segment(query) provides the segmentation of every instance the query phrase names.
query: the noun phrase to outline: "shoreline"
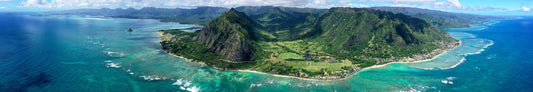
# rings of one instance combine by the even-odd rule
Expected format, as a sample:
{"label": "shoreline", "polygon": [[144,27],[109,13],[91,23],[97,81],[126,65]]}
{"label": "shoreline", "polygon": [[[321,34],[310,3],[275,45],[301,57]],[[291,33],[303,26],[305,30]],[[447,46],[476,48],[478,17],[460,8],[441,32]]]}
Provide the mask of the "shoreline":
{"label": "shoreline", "polygon": [[283,75],[267,73],[259,71],[249,70],[250,69],[240,70],[234,70],[236,71],[245,72],[258,73],[262,74],[266,74],[277,77],[282,77],[298,79],[305,80],[323,81],[332,81],[343,80],[349,78],[349,76],[352,76],[362,71],[367,69],[378,68],[386,66],[390,64],[397,63],[417,63],[429,61],[434,59],[442,55],[443,54],[455,49],[461,45],[462,43],[463,42],[459,40],[459,45],[453,48],[445,50],[444,52],[438,54],[438,55],[431,57],[433,58],[428,59],[412,61],[404,62],[390,62],[383,64],[379,65],[375,65],[368,67],[367,67],[357,70],[354,72],[348,75],[343,78],[333,79],[320,79],[306,78],[291,76],[287,75]]}
{"label": "shoreline", "polygon": [[443,52],[429,59],[419,60],[414,61],[402,62],[390,62],[385,64],[379,65],[375,65],[361,69],[361,70],[375,68],[383,67],[389,64],[398,63],[417,63],[429,61],[434,59],[440,56],[445,53],[450,52],[448,51],[453,50],[455,49],[461,45],[462,45],[462,41],[459,40],[459,45],[458,45],[455,47],[451,49],[446,50]]}
{"label": "shoreline", "polygon": [[[175,57],[177,57],[189,62],[197,62],[198,64],[205,65],[209,66],[217,70],[228,71],[237,71],[242,72],[257,73],[269,75],[277,77],[281,77],[299,79],[304,80],[323,81],[332,81],[343,80],[349,78],[349,76],[352,76],[360,72],[361,71],[368,69],[377,68],[383,67],[393,63],[417,63],[429,61],[434,59],[442,55],[443,54],[455,49],[460,46],[462,45],[462,41],[458,40],[458,45],[455,46],[455,47],[447,49],[440,53],[436,55],[431,58],[422,60],[408,61],[403,61],[405,62],[400,61],[392,62],[388,62],[384,64],[378,65],[374,65],[367,67],[359,69],[357,69],[353,72],[352,73],[347,75],[342,78],[330,79],[322,79],[306,78],[293,76],[276,74],[269,73],[258,71],[247,69],[231,69],[231,70],[216,68],[218,67],[208,65],[204,63],[201,61],[197,61],[193,59],[189,59],[182,56],[180,56],[167,52],[166,51],[162,49],[162,51]],[[163,32],[156,31],[161,35],[159,36],[164,36]],[[162,45],[161,42],[160,45]]]}

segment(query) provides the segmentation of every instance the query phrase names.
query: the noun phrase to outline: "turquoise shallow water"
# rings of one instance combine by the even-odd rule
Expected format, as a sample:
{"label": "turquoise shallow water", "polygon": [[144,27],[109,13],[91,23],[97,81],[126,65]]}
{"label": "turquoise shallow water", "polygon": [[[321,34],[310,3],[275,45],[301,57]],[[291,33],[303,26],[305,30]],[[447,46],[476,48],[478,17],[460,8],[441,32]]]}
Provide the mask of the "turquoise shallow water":
{"label": "turquoise shallow water", "polygon": [[[184,28],[192,26],[174,23],[162,23],[155,20],[122,19],[88,16],[50,16],[44,17],[15,15],[0,15],[0,77],[0,90],[5,91],[129,91],[137,92],[150,91],[262,91],[266,92],[279,91],[532,91],[533,85],[525,81],[533,78],[528,67],[533,66],[530,59],[533,55],[531,46],[533,37],[532,18],[527,18],[511,20],[502,20],[476,25],[470,28],[446,29],[453,37],[463,42],[461,46],[429,61],[417,63],[394,63],[383,67],[364,70],[344,80],[330,81],[317,81],[286,78],[256,73],[229,71],[220,71],[199,64],[191,63],[164,53],[160,49],[159,36],[154,30],[176,28]],[[129,28],[133,28],[135,32],[125,32]]]}

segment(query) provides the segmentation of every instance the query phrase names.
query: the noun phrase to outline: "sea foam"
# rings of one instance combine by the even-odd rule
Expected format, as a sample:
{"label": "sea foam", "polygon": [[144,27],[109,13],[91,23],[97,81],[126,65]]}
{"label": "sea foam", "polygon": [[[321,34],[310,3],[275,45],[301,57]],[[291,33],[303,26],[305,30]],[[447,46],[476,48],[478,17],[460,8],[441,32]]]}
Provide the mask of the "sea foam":
{"label": "sea foam", "polygon": [[186,90],[190,92],[199,92],[200,91],[200,87],[198,87],[194,86],[194,87],[187,88]]}
{"label": "sea foam", "polygon": [[107,63],[106,65],[107,67],[116,68],[120,68],[119,64],[121,63]]}
{"label": "sea foam", "polygon": [[190,87],[192,83],[192,81],[190,81],[182,79],[177,79],[179,80],[175,80],[177,81],[172,84],[173,85],[181,86],[180,87],[181,90],[186,90],[190,92],[198,92],[200,89],[200,87],[194,86]]}
{"label": "sea foam", "polygon": [[144,79],[144,80],[151,81],[162,80],[166,80],[167,78],[166,77],[162,77],[155,75],[141,75],[143,76],[138,76],[140,77]]}
{"label": "sea foam", "polygon": [[122,52],[106,51],[102,51],[105,53],[109,56],[114,57],[122,57],[126,55]]}
{"label": "sea foam", "polygon": [[257,87],[261,87],[263,85],[260,83],[256,84],[252,83],[251,85],[250,83],[250,88]]}
{"label": "sea foam", "polygon": [[[463,54],[463,58],[460,60],[459,61],[459,62],[449,67],[440,67],[440,69],[447,70],[445,69],[450,69],[454,68],[463,63],[467,60],[466,57],[466,56],[478,54],[483,53],[481,52],[485,51],[485,49],[493,45],[494,45],[494,41],[492,40],[488,40],[489,44],[487,44],[481,47],[482,48],[477,51],[472,53],[467,53]],[[482,41],[484,40],[480,41],[482,43],[485,41]]]}

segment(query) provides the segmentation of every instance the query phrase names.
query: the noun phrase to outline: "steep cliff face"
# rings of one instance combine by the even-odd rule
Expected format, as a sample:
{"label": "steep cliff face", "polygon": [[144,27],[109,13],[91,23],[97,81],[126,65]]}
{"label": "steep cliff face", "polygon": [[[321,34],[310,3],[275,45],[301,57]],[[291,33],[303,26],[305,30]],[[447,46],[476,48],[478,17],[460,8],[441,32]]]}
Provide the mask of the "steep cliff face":
{"label": "steep cliff face", "polygon": [[252,42],[253,39],[252,26],[257,24],[252,20],[248,16],[241,12],[239,12],[233,9],[231,9],[224,13],[219,17],[215,19],[209,23],[200,31],[196,37],[197,39],[213,52],[219,54],[223,59],[228,60],[234,62],[242,62],[251,61],[253,55],[256,50]]}

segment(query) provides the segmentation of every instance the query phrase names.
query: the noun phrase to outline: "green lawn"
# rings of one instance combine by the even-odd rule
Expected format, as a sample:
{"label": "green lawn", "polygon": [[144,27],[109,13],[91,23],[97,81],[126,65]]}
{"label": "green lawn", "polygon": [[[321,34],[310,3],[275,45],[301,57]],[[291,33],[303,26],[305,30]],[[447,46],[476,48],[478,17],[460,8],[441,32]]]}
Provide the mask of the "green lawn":
{"label": "green lawn", "polygon": [[280,58],[285,59],[303,59],[303,57],[295,53],[281,53],[279,56]]}

